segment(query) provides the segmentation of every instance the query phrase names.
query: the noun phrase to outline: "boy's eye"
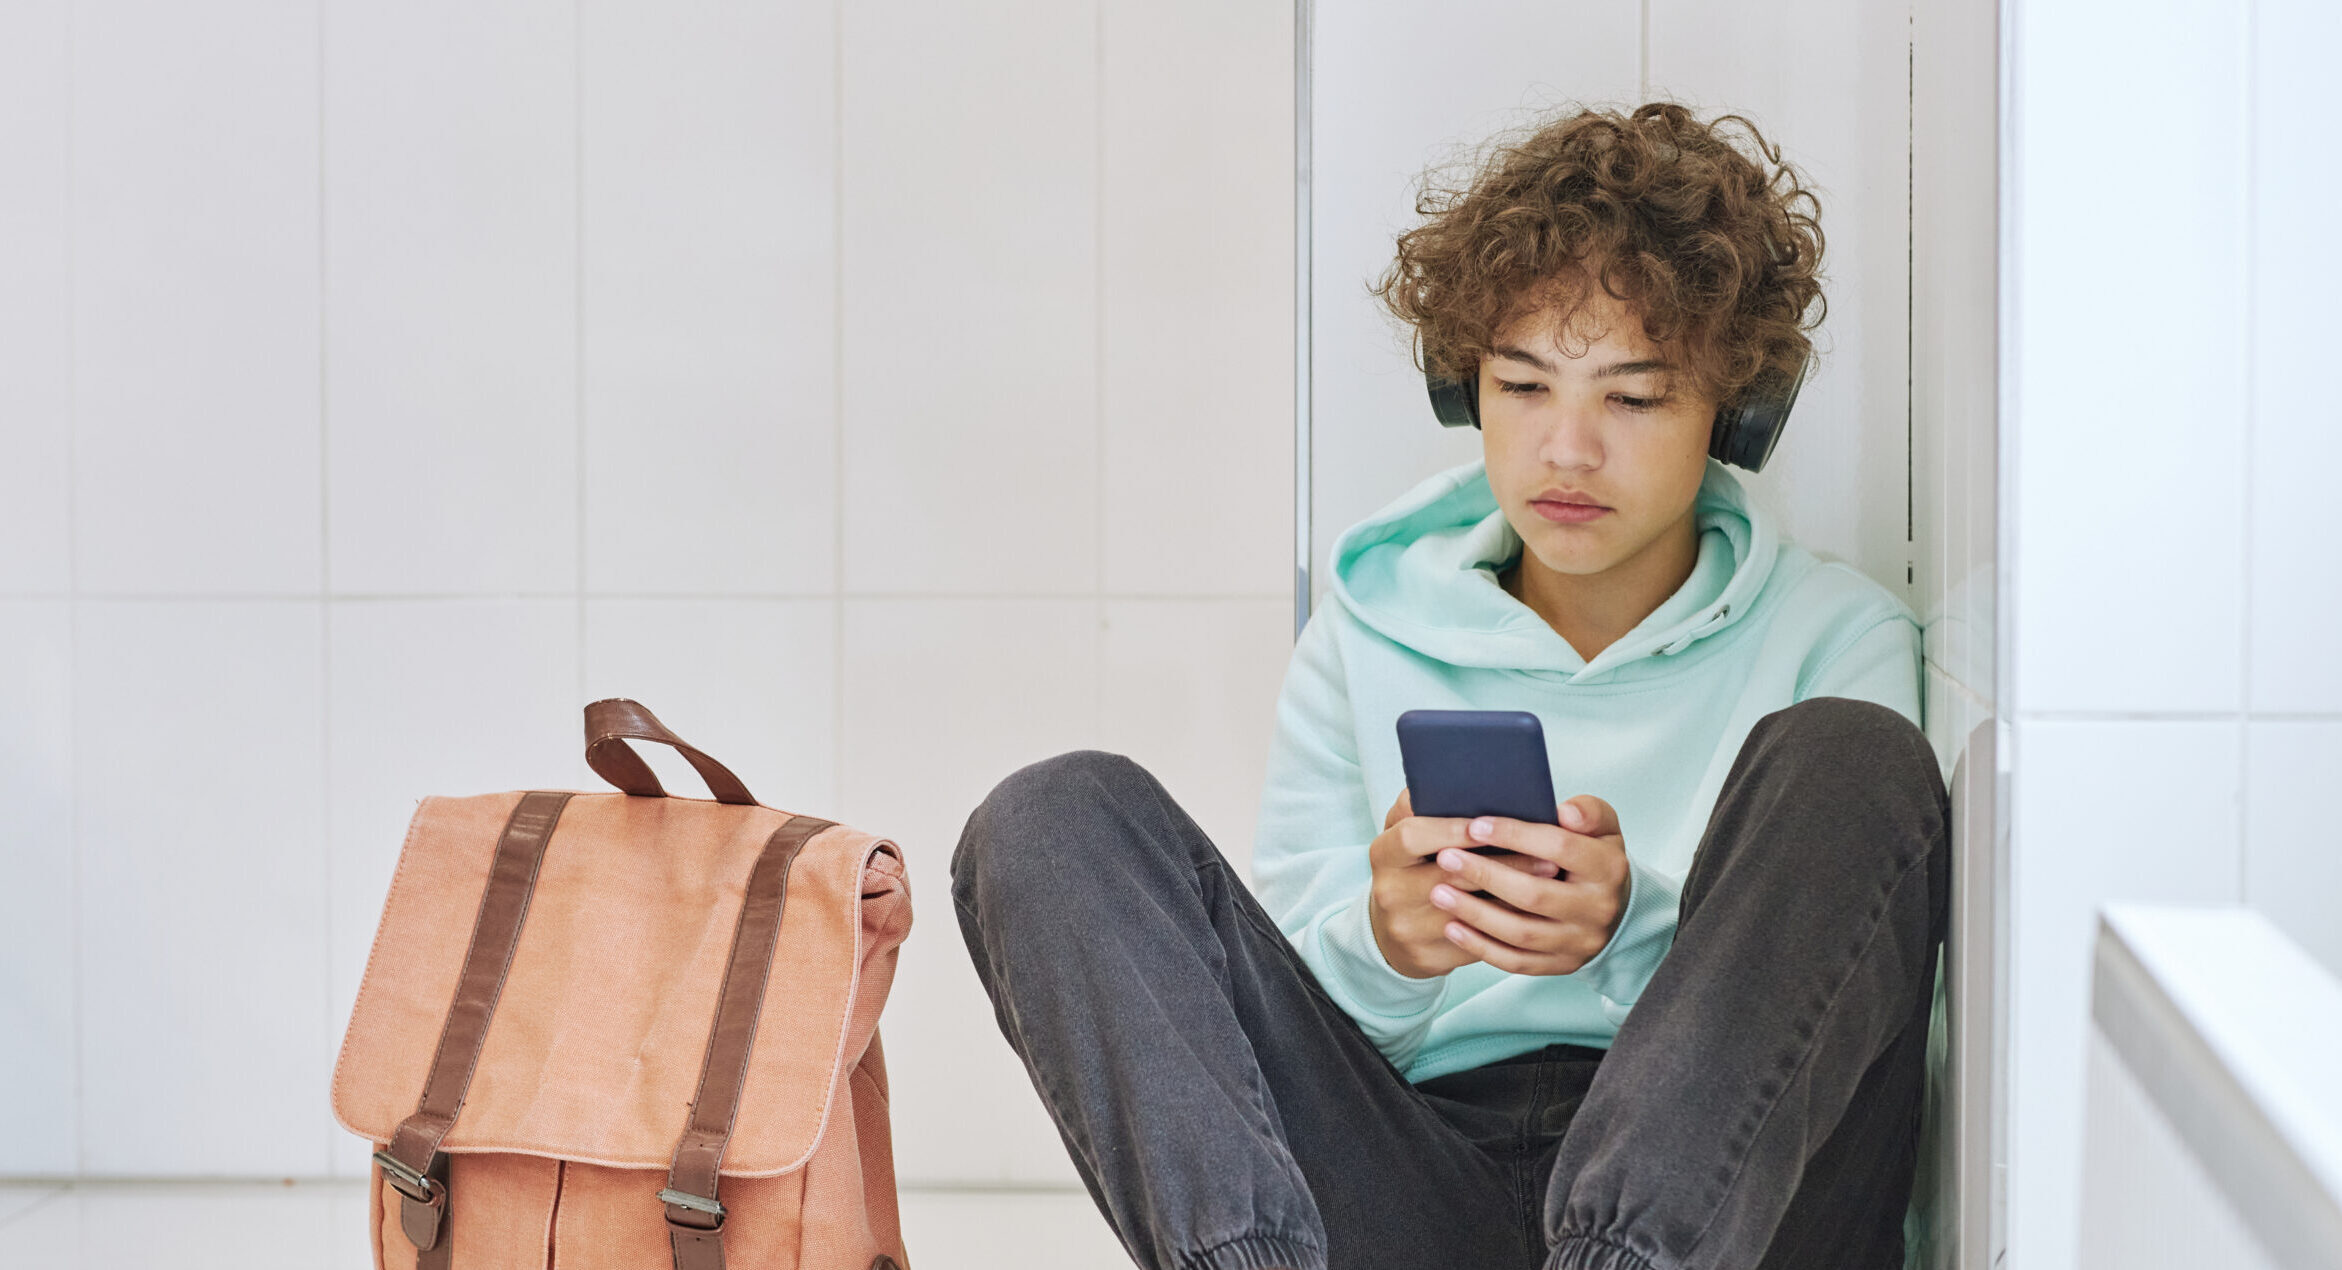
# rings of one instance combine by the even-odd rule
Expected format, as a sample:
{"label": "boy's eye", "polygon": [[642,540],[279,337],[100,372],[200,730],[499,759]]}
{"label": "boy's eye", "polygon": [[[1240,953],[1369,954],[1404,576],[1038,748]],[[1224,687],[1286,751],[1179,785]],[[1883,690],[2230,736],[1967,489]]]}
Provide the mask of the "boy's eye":
{"label": "boy's eye", "polygon": [[[1615,396],[1626,408],[1640,412],[1657,409],[1665,403],[1666,397],[1637,397],[1620,394]],[[1498,380],[1499,391],[1510,395],[1530,395],[1544,390],[1544,385],[1534,383]]]}

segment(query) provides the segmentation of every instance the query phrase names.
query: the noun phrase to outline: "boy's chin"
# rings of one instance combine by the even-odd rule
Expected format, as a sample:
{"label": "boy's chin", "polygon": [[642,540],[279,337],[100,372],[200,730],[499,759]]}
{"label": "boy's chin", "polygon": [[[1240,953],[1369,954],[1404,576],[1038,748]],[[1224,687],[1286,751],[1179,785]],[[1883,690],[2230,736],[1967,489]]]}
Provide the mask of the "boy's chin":
{"label": "boy's chin", "polygon": [[1597,551],[1560,551],[1539,555],[1538,559],[1551,572],[1580,577],[1588,577],[1604,573],[1615,567],[1625,558],[1625,554],[1613,549]]}

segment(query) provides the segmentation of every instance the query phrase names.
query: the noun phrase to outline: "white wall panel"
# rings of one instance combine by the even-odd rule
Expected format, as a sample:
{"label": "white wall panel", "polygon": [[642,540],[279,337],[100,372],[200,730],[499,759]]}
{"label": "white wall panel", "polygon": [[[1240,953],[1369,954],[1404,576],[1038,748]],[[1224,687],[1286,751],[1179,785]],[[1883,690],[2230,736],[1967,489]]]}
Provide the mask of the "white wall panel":
{"label": "white wall panel", "polygon": [[[2017,6],[2014,293],[2017,348],[2005,372],[2016,377],[2014,597],[2014,703],[2022,711],[2221,711],[2240,707],[2245,385],[2244,24],[2225,6],[2154,0],[2134,5]],[[2150,172],[2184,173],[2184,179],[2156,182],[2145,213],[2125,214]],[[2108,128],[2108,119],[2153,120],[2152,127]]]}
{"label": "white wall panel", "polygon": [[2232,722],[2110,722],[2019,719],[2014,730],[2011,1025],[2016,1047],[2010,1063],[2009,1265],[2021,1270],[2073,1266],[2081,1181],[2082,1118],[2091,959],[2098,907],[2113,899],[2193,905],[2238,901],[2241,849],[2237,832],[2239,728]]}
{"label": "white wall panel", "polygon": [[322,741],[324,613],[319,601],[83,602],[75,619],[74,767],[80,858],[76,948],[80,966],[82,1172],[97,1175],[321,1175],[328,1167],[324,1109],[328,1086],[325,795]]}
{"label": "white wall panel", "polygon": [[69,1175],[78,1168],[77,957],[74,934],[73,770],[71,605],[65,600],[0,600],[0,807],[8,808],[0,839],[0,1007],[0,1088],[0,1174]]}
{"label": "white wall panel", "polygon": [[[2257,0],[2253,8],[2254,62],[2251,78],[2250,378],[2233,389],[2249,396],[2249,478],[2251,707],[2256,710],[2342,712],[2342,660],[2334,657],[2329,633],[2342,621],[2342,556],[2325,547],[2332,535],[2332,445],[2342,430],[2342,404],[2322,381],[2342,331],[2334,300],[2342,290],[2342,262],[2316,244],[2331,232],[2342,175],[2329,160],[2335,147],[2324,123],[2333,49],[2342,46],[2342,8],[2312,0]],[[2233,447],[2234,433],[2223,432],[2206,443]],[[2328,920],[2342,925],[2342,914],[2328,907]]]}
{"label": "white wall panel", "polygon": [[0,594],[61,593],[71,586],[70,530],[71,380],[71,250],[69,129],[71,42],[68,0],[26,0],[0,7],[0,441],[10,458],[0,466],[0,542],[11,545],[0,557]]}
{"label": "white wall panel", "polygon": [[73,10],[72,198],[74,295],[71,312],[52,315],[71,329],[75,452],[72,474],[77,585],[87,593],[314,593],[319,575],[318,400],[319,343],[317,38],[315,6],[278,0],[189,5],[162,0],[89,0]]}
{"label": "white wall panel", "polygon": [[1101,239],[1099,548],[1107,593],[1291,595],[1293,340],[1293,22],[1290,7],[1228,0],[1168,5],[1135,0],[1109,0],[1101,6]]}
{"label": "white wall panel", "polygon": [[1099,748],[1128,755],[1156,776],[1243,878],[1250,879],[1254,832],[1275,720],[1275,706],[1292,646],[1290,601],[1280,598],[1257,600],[1108,600],[1102,608]]}
{"label": "white wall panel", "polygon": [[573,4],[550,0],[476,6],[447,0],[390,5],[327,0],[324,17],[327,486],[331,585],[337,593],[457,593],[570,590],[578,583],[577,47]]}
{"label": "white wall panel", "polygon": [[929,1],[913,5],[844,7],[842,39],[844,114],[843,234],[844,586],[853,594],[923,592],[1088,595],[1096,590],[1098,554],[1098,16],[1095,4],[1058,0],[980,7]]}
{"label": "white wall panel", "polygon": [[646,4],[591,0],[580,8],[580,233],[585,586],[596,591],[717,593],[827,592],[834,584],[836,553],[835,11],[831,5]]}

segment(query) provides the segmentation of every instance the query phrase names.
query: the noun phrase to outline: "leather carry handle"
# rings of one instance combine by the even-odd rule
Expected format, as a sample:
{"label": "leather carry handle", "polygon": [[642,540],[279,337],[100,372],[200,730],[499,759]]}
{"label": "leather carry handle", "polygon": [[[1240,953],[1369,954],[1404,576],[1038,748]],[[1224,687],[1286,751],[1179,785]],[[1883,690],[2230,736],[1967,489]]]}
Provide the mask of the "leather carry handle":
{"label": "leather carry handle", "polygon": [[676,736],[639,703],[622,697],[592,701],[583,709],[587,763],[597,774],[628,795],[647,797],[667,796],[654,772],[627,743],[628,738],[665,743],[680,751],[705,780],[717,803],[757,806],[757,802],[737,776],[720,763]]}

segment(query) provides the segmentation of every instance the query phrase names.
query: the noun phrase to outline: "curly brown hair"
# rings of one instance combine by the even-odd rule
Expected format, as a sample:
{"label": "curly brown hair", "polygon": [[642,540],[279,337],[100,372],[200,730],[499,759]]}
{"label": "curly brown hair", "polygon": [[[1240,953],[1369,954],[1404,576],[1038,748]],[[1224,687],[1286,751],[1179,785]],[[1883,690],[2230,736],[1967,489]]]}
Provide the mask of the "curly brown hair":
{"label": "curly brown hair", "polygon": [[[1817,198],[1749,119],[1730,113],[1704,125],[1679,103],[1655,100],[1631,113],[1589,109],[1493,137],[1465,158],[1471,171],[1462,183],[1438,184],[1438,167],[1423,176],[1415,211],[1431,219],[1397,237],[1397,258],[1371,291],[1414,330],[1418,369],[1449,377],[1471,376],[1512,321],[1550,306],[1559,308],[1566,333],[1587,293],[1583,281],[1591,264],[1605,291],[1641,316],[1646,336],[1677,355],[1693,387],[1722,406],[1732,406],[1758,377],[1794,374],[1813,348],[1805,332],[1827,315],[1818,272],[1824,245]],[[1771,168],[1732,145],[1722,126],[1742,124]]]}

